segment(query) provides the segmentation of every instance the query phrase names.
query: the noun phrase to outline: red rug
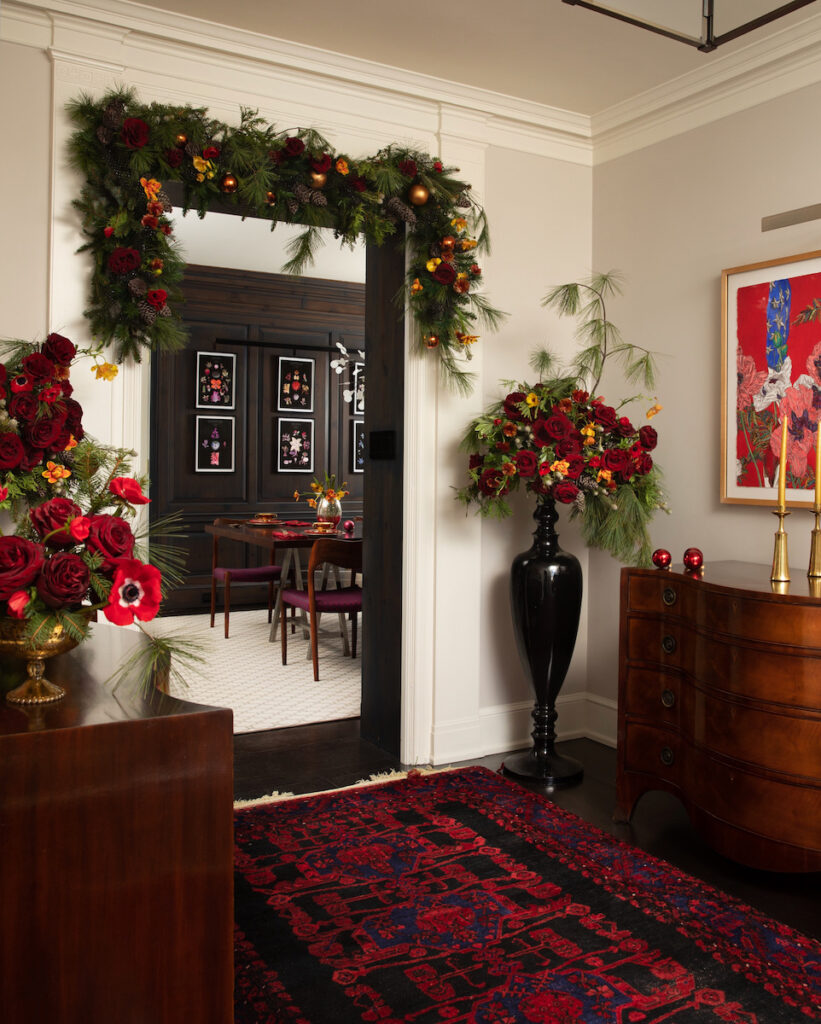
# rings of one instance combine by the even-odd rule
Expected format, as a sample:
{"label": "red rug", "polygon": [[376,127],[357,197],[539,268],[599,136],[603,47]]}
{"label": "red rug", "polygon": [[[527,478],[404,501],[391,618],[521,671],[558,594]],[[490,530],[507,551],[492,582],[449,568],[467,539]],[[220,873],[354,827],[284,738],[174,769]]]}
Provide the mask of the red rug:
{"label": "red rug", "polygon": [[525,1021],[540,1024],[785,1024],[821,1020],[821,945],[598,830],[542,798],[482,767],[428,775],[413,773],[404,780],[236,811],[236,1024],[346,1024],[350,1022],[433,1024],[512,1024]]}

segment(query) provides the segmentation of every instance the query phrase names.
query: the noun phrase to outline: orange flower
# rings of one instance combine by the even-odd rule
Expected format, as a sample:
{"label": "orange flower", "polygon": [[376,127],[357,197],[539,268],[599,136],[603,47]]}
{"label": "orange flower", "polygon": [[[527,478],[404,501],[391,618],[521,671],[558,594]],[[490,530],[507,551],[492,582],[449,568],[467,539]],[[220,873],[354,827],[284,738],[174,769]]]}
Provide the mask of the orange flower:
{"label": "orange flower", "polygon": [[453,285],[454,289],[457,293],[464,294],[468,292],[470,288],[470,279],[468,274],[463,272],[459,272]]}
{"label": "orange flower", "polygon": [[78,442],[77,441],[73,434],[70,434],[69,440],[64,449],[64,451],[69,451],[76,447]]}
{"label": "orange flower", "polygon": [[417,294],[423,291],[423,286],[418,278],[415,278],[412,284],[411,289],[411,294]]}
{"label": "orange flower", "polygon": [[308,498],[307,501],[308,506],[312,508],[315,508],[317,504],[316,499],[312,498]]}
{"label": "orange flower", "polygon": [[562,475],[566,475],[569,468],[569,462],[566,460],[555,460],[550,466],[550,472],[558,473]]}
{"label": "orange flower", "polygon": [[651,419],[660,412],[663,408],[663,406],[657,403],[649,409],[646,415],[647,419]]}
{"label": "orange flower", "polygon": [[516,466],[511,461],[503,463],[501,468],[504,475],[507,476],[512,476],[516,474]]}
{"label": "orange flower", "polygon": [[143,188],[148,201],[153,202],[157,200],[157,194],[162,187],[162,183],[155,179],[147,179],[144,177],[140,177],[140,183]]}
{"label": "orange flower", "polygon": [[66,479],[71,476],[71,471],[66,468],[51,461],[46,462],[46,470],[42,471],[42,475],[50,484],[55,484],[62,479]]}
{"label": "orange flower", "polygon": [[506,421],[502,427],[502,431],[505,436],[510,437],[514,437],[517,432],[517,425],[510,421]]}
{"label": "orange flower", "polygon": [[573,407],[573,403],[572,399],[568,398],[564,398],[559,401],[558,407],[561,411],[565,413],[569,412]]}
{"label": "orange flower", "polygon": [[349,167],[347,161],[342,158],[338,158],[335,165],[335,170],[340,174],[344,176],[349,174]]}

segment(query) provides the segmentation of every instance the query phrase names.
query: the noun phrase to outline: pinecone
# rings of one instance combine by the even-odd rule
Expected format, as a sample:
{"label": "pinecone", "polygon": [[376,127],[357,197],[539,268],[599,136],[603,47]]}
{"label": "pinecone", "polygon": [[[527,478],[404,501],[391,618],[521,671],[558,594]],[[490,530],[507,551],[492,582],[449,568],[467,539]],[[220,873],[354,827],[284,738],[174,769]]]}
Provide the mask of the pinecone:
{"label": "pinecone", "polygon": [[311,190],[310,200],[312,204],[321,207],[325,207],[329,204],[327,198],[323,192],[313,189],[315,190]]}
{"label": "pinecone", "polygon": [[167,193],[164,189],[160,189],[157,193],[157,201],[161,202],[163,207],[164,212],[173,212],[173,205]]}
{"label": "pinecone", "polygon": [[122,100],[112,100],[106,107],[102,115],[103,124],[110,129],[119,130],[122,125],[124,120],[125,106]]}
{"label": "pinecone", "polygon": [[472,204],[469,198],[462,192],[457,198],[453,204],[458,208],[470,208]]}
{"label": "pinecone", "polygon": [[96,135],[100,143],[105,146],[110,145],[113,140],[114,132],[108,127],[102,124],[96,128]]}
{"label": "pinecone", "polygon": [[111,303],[108,307],[108,313],[111,319],[114,320],[118,319],[120,315],[122,307],[120,302],[116,301]]}
{"label": "pinecone", "polygon": [[413,210],[398,197],[394,196],[386,200],[385,207],[388,215],[402,221],[411,226],[416,224],[417,218]]}
{"label": "pinecone", "polygon": [[157,312],[147,301],[143,300],[138,305],[139,312],[143,320],[149,325],[153,324],[157,316]]}
{"label": "pinecone", "polygon": [[159,311],[159,315],[163,317],[172,317],[172,311],[168,305],[164,305]]}
{"label": "pinecone", "polygon": [[296,182],[293,186],[292,190],[297,200],[304,203],[310,202],[312,198],[312,189],[300,182]]}
{"label": "pinecone", "polygon": [[300,205],[297,201],[298,200],[291,198],[286,199],[286,204],[291,215],[295,215],[299,211]]}
{"label": "pinecone", "polygon": [[193,140],[189,140],[186,144],[184,148],[185,152],[189,157],[193,157],[199,155],[199,148]]}
{"label": "pinecone", "polygon": [[128,284],[128,288],[131,294],[135,297],[139,297],[145,295],[148,289],[146,282],[142,279],[136,277],[129,280]]}
{"label": "pinecone", "polygon": [[439,321],[444,318],[446,311],[444,304],[438,303],[431,303],[425,310],[426,319],[433,321]]}

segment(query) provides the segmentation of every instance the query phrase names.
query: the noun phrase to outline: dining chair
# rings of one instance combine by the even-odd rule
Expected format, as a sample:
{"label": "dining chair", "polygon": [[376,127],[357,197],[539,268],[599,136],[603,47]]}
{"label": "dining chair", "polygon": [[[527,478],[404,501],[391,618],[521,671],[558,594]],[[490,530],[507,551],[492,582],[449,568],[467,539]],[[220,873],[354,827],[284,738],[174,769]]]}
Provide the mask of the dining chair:
{"label": "dining chair", "polygon": [[[222,582],[224,591],[224,637],[229,639],[229,624],[231,593],[232,585],[268,583],[268,623],[272,620],[274,601],[274,585],[281,581],[281,568],[274,563],[275,554],[272,546],[269,565],[257,567],[227,567],[219,565],[219,538],[213,535],[210,617],[210,626],[214,628],[215,620],[217,583]],[[214,522],[214,526],[221,526],[241,524],[244,520],[224,518],[217,518]]]}
{"label": "dining chair", "polygon": [[[311,651],[314,680],[319,681],[318,658],[318,616],[323,613],[334,613],[351,616],[351,645],[352,657],[356,657],[357,625],[358,614],[362,608],[362,588],[355,583],[356,576],[362,572],[362,540],[351,541],[323,538],[314,542],[309,559],[307,579],[308,590],[282,587],[280,592],[281,610],[280,628],[283,665],[287,664],[287,631],[285,623],[288,606],[308,611],[309,617]],[[316,570],[325,563],[351,570],[351,584],[346,587],[331,589],[317,589],[315,579]]]}

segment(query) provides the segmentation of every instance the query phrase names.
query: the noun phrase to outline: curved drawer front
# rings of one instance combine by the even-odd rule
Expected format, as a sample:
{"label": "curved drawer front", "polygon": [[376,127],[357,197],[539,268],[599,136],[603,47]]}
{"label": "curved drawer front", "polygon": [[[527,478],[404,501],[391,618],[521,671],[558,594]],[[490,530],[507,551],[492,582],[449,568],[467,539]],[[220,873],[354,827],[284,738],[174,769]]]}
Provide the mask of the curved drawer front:
{"label": "curved drawer front", "polygon": [[627,770],[641,772],[666,781],[676,786],[680,785],[682,744],[679,736],[675,731],[647,726],[640,723],[628,722],[626,728],[625,765]]}
{"label": "curved drawer front", "polygon": [[[792,776],[803,784],[808,780],[821,779],[821,714],[809,715],[778,713],[735,701],[725,701],[699,690],[694,695],[693,741],[696,745],[716,754],[760,768],[763,772],[772,771]],[[821,790],[816,814],[821,820]]]}
{"label": "curved drawer front", "polygon": [[738,638],[817,650],[821,645],[821,608],[816,604],[781,603],[777,604],[762,597],[743,596],[705,590],[697,604],[695,624],[701,629]]}
{"label": "curved drawer front", "polygon": [[683,582],[666,573],[659,572],[658,574],[643,576],[631,576],[629,580],[628,597],[628,609],[632,612],[644,612],[663,613],[668,617],[679,618],[691,613],[687,582]]}
{"label": "curved drawer front", "polygon": [[705,752],[693,751],[689,759],[693,782],[688,791],[689,798],[700,808],[720,820],[775,841],[814,851],[821,851],[821,788],[817,785],[797,785],[733,769],[711,759]]}
{"label": "curved drawer front", "polygon": [[628,714],[639,715],[671,728],[678,728],[682,701],[682,686],[680,676],[674,671],[667,672],[662,669],[656,670],[632,667],[628,671],[624,693],[625,704],[624,711]]}
{"label": "curved drawer front", "polygon": [[682,643],[685,656],[684,666],[690,675],[701,682],[706,688],[714,687],[718,690],[792,708],[821,709],[821,651],[802,655],[768,649],[762,645],[739,643],[698,633],[692,639],[692,645],[685,636]]}
{"label": "curved drawer front", "polygon": [[659,618],[637,618],[629,618],[627,626],[627,656],[630,661],[645,661],[664,668],[676,668],[682,666],[682,635],[685,631],[679,623],[666,621]]}

